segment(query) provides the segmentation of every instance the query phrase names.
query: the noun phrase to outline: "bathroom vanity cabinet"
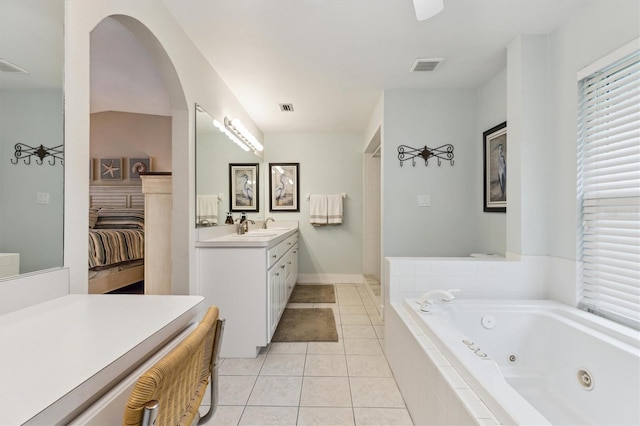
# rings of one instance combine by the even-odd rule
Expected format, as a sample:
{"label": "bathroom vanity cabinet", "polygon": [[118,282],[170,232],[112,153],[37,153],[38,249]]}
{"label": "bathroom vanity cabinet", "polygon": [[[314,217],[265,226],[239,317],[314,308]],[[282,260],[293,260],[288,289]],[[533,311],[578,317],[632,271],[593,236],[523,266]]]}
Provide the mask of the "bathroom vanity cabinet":
{"label": "bathroom vanity cabinet", "polygon": [[241,236],[233,234],[196,243],[198,278],[198,294],[205,297],[205,302],[217,305],[220,309],[220,315],[226,319],[225,334],[221,349],[221,357],[255,358],[261,347],[266,346],[271,340],[297,279],[298,273],[298,229],[291,229],[259,233],[251,233]]}

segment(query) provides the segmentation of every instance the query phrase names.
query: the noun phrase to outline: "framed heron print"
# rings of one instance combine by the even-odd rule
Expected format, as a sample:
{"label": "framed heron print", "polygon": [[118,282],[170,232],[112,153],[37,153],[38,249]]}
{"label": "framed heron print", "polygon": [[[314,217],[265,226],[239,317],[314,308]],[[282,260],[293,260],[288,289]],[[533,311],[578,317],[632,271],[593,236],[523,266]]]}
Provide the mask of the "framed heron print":
{"label": "framed heron print", "polygon": [[229,165],[230,204],[230,210],[234,212],[243,212],[248,211],[255,212],[259,212],[259,165],[256,163],[235,163]]}
{"label": "framed heron print", "polygon": [[270,206],[270,211],[275,212],[282,211],[299,212],[299,163],[269,163],[269,170]]}
{"label": "framed heron print", "polygon": [[483,131],[484,188],[484,212],[506,212],[507,200],[507,125],[508,123],[504,122],[484,132]]}

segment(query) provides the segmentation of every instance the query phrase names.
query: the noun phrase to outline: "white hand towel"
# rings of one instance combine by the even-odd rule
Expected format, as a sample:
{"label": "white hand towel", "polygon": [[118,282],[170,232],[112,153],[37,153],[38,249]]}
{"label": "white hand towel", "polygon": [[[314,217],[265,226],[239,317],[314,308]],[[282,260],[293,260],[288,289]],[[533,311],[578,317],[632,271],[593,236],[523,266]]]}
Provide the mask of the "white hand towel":
{"label": "white hand towel", "polygon": [[327,198],[327,217],[328,215],[327,223],[334,225],[341,224],[343,220],[343,198],[341,194],[330,194],[326,196]]}
{"label": "white hand towel", "polygon": [[323,194],[310,194],[310,223],[315,226],[325,225],[328,223],[327,196]]}
{"label": "white hand towel", "polygon": [[206,224],[213,225],[218,223],[218,195],[198,195],[197,198],[197,224]]}

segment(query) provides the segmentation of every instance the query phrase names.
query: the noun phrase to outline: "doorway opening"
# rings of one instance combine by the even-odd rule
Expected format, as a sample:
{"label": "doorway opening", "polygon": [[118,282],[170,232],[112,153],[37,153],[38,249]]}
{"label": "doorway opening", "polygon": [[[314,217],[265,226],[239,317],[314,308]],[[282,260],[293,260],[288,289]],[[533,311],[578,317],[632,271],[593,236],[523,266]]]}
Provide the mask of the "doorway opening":
{"label": "doorway opening", "polygon": [[365,150],[363,156],[364,187],[363,193],[363,274],[367,285],[376,303],[376,307],[381,315],[384,301],[381,289],[382,276],[381,211],[381,129],[378,128]]}

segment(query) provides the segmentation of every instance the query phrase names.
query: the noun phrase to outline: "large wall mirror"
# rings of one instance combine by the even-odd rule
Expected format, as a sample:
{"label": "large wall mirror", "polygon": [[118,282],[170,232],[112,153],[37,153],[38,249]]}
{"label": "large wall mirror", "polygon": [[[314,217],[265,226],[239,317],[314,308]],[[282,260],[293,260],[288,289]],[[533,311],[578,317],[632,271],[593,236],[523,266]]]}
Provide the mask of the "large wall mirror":
{"label": "large wall mirror", "polygon": [[[63,91],[64,43],[63,35],[64,13],[64,0],[37,1],[31,0],[0,0],[0,241],[0,279],[20,273],[26,273],[63,266]],[[19,268],[13,269],[17,259]],[[16,144],[20,150],[16,157]]]}
{"label": "large wall mirror", "polygon": [[[230,140],[224,133],[214,126],[214,118],[200,106],[196,104],[196,227],[215,226],[224,225],[226,215],[230,210],[230,179],[229,164],[258,164],[258,182],[254,182],[257,199],[256,203],[263,203],[264,177],[264,167],[262,167],[262,159],[251,151],[244,151]],[[255,218],[262,215],[264,211],[261,204],[257,204],[258,211],[252,210],[247,210],[247,216]],[[221,124],[225,118],[221,117],[216,119]],[[240,213],[232,213],[235,218],[239,217]]]}

